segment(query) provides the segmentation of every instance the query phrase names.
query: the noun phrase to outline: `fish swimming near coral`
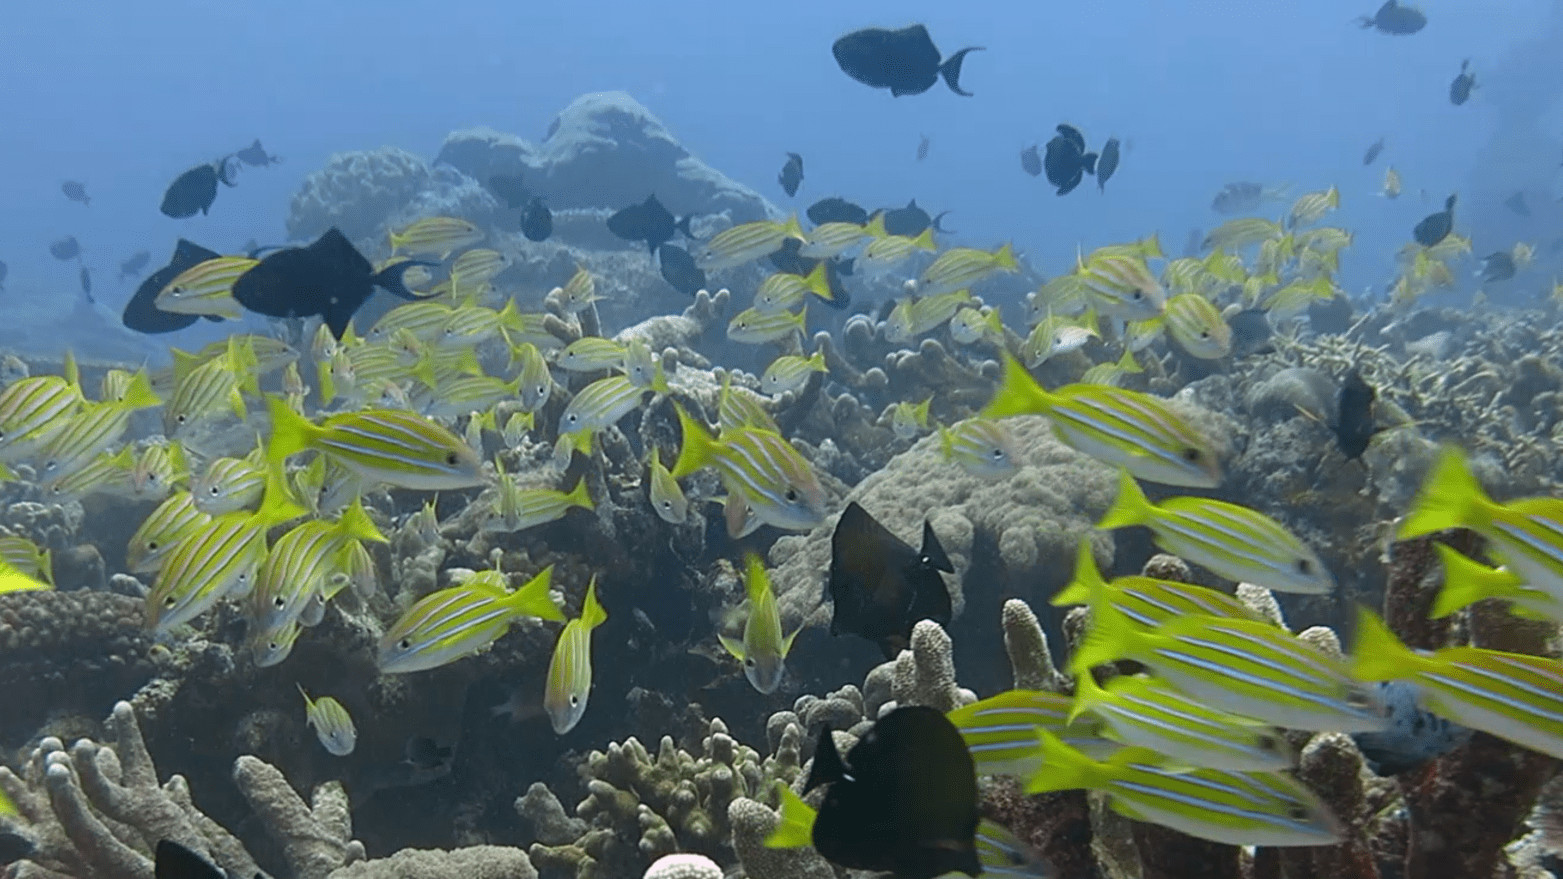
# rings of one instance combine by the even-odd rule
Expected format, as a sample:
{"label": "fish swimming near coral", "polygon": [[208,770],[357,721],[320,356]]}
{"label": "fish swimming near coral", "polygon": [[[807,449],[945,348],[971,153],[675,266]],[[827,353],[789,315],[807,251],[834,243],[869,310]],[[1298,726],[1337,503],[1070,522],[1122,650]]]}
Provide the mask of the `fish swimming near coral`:
{"label": "fish swimming near coral", "polygon": [[585,713],[592,682],[592,659],[591,652],[592,632],[609,618],[596,596],[596,579],[594,575],[588,586],[580,616],[567,622],[557,641],[548,669],[544,700],[544,706],[556,734],[563,735],[575,727]]}
{"label": "fish swimming near coral", "polygon": [[339,230],[333,227],[308,246],[283,249],[268,255],[233,283],[232,296],[239,304],[253,312],[273,317],[296,318],[319,315],[336,339],[341,340],[352,317],[378,287],[409,301],[422,298],[405,288],[402,277],[410,268],[431,263],[411,260],[393,264],[376,273],[371,265]]}
{"label": "fish swimming near coral", "polygon": [[172,332],[192,326],[201,318],[193,314],[177,314],[159,310],[155,304],[160,292],[178,276],[200,264],[210,260],[219,259],[222,255],[181,238],[177,243],[169,263],[146,278],[126,305],[122,315],[122,322],[128,328],[139,333],[156,334]]}
{"label": "fish swimming near coral", "polygon": [[686,249],[673,244],[663,244],[657,251],[660,272],[664,280],[677,290],[691,297],[707,286],[706,273],[698,266],[693,257]]}
{"label": "fish swimming near coral", "polygon": [[1359,371],[1353,369],[1346,376],[1337,397],[1336,416],[1335,422],[1331,427],[1336,439],[1337,448],[1345,455],[1348,461],[1359,459],[1369,446],[1373,437],[1381,430],[1376,425],[1375,408],[1376,390],[1364,380]]}
{"label": "fish swimming near coral", "polygon": [[1413,237],[1418,244],[1428,248],[1434,247],[1446,238],[1452,230],[1453,212],[1457,198],[1457,194],[1451,194],[1446,200],[1443,210],[1429,215],[1417,223],[1413,230]]}
{"label": "fish swimming near coral", "polygon": [[546,240],[552,235],[554,227],[553,216],[544,199],[539,196],[535,196],[527,203],[522,216],[520,228],[525,238],[534,242],[541,242]]}
{"label": "fish swimming near coral", "polygon": [[609,217],[607,223],[609,231],[617,237],[627,241],[645,241],[651,254],[656,254],[661,246],[672,239],[675,233],[681,233],[687,238],[693,238],[690,228],[691,215],[678,219],[664,207],[653,192],[643,202],[623,208]]}
{"label": "fish swimming near coral", "polygon": [[226,156],[212,163],[199,165],[184,172],[172,182],[166,190],[159,209],[166,216],[177,219],[189,218],[198,213],[207,214],[217,195],[219,181],[230,188],[236,185],[230,177],[230,161],[233,156]]}
{"label": "fish swimming near coral", "polygon": [[916,24],[900,29],[866,28],[839,37],[832,46],[832,52],[840,68],[851,78],[871,87],[889,89],[895,97],[925,93],[942,76],[950,90],[961,96],[972,96],[960,87],[959,78],[965,56],[972,51],[981,51],[985,47],[966,47],[943,61],[924,24]]}
{"label": "fish swimming near coral", "polygon": [[975,845],[979,821],[975,766],[958,729],[938,710],[924,706],[901,706],[880,717],[842,761],[828,723],[821,730],[804,792],[829,785],[814,822],[812,838],[815,849],[829,862],[846,868],[889,872],[899,879],[931,879],[956,870],[974,877],[983,871]]}
{"label": "fish swimming near coral", "polygon": [[803,163],[802,157],[799,153],[787,152],[788,158],[778,175],[778,182],[789,197],[795,196],[804,178]]}
{"label": "fish swimming near coral", "polygon": [[914,549],[878,522],[855,500],[841,514],[832,537],[832,557],[827,586],[833,604],[831,634],[851,633],[878,643],[886,659],[892,659],[908,646],[912,628],[919,621],[927,618],[946,626],[952,617],[951,599],[941,573],[954,573],[954,568],[928,521],[924,523],[921,551]]}

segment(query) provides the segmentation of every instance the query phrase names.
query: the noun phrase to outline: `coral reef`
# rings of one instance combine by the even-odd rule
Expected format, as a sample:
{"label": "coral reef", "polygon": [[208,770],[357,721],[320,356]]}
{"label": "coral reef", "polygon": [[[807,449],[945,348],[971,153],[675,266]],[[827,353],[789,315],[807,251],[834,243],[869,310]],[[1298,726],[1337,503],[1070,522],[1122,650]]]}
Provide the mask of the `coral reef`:
{"label": "coral reef", "polygon": [[286,224],[287,236],[293,240],[312,240],[334,225],[352,240],[368,239],[381,229],[389,217],[399,214],[403,208],[432,184],[433,176],[426,162],[418,156],[396,147],[383,147],[377,150],[345,152],[332,156],[324,167],[311,173],[292,199]]}

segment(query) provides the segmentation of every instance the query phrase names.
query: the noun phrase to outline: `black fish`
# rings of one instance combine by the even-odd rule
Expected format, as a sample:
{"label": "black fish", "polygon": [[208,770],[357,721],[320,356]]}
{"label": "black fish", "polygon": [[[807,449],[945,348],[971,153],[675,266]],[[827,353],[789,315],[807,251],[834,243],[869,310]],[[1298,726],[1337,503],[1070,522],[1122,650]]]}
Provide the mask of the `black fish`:
{"label": "black fish", "polygon": [[1371,165],[1378,157],[1381,153],[1385,145],[1385,139],[1382,137],[1372,143],[1366,151],[1363,158],[1363,166]]}
{"label": "black fish", "polygon": [[67,261],[79,258],[81,250],[78,240],[72,235],[67,237],[54,242],[49,245],[49,252],[56,260]]}
{"label": "black fish", "polygon": [[1096,164],[1095,171],[1100,192],[1105,192],[1105,185],[1115,172],[1120,160],[1120,145],[1117,138],[1110,138],[1103,147]]}
{"label": "black fish", "polygon": [[1475,86],[1474,74],[1469,72],[1469,59],[1465,59],[1462,63],[1461,70],[1451,83],[1449,90],[1449,98],[1452,104],[1457,106],[1462,105],[1469,99],[1472,90]]}
{"label": "black fish", "polygon": [[945,211],[936,216],[930,216],[925,210],[918,206],[914,197],[905,207],[882,209],[883,218],[886,234],[915,237],[931,226],[935,231],[945,234],[951,234],[952,230],[944,229],[939,221],[950,212]]}
{"label": "black fish", "polygon": [[157,844],[155,855],[154,879],[228,879],[225,872],[198,854],[178,843],[165,838]]}
{"label": "black fish", "polygon": [[233,298],[247,310],[273,317],[301,317],[320,315],[335,337],[340,340],[354,314],[378,287],[408,301],[422,298],[405,288],[401,276],[414,265],[432,266],[433,263],[411,260],[392,265],[375,274],[372,266],[334,226],[308,247],[283,249],[267,256],[233,283]]}
{"label": "black fish", "polygon": [[1074,190],[1082,180],[1085,173],[1094,173],[1098,154],[1085,152],[1085,140],[1079,130],[1067,124],[1059,124],[1056,129],[1058,133],[1047,143],[1043,163],[1045,172],[1050,183],[1058,188],[1057,195],[1062,196]]}
{"label": "black fish", "polygon": [[831,567],[827,584],[834,605],[831,626],[831,634],[852,633],[878,643],[886,659],[893,659],[907,644],[914,624],[923,619],[931,619],[945,626],[951,618],[952,610],[948,591],[940,572],[953,573],[953,567],[928,522],[924,522],[922,551],[917,551],[896,536],[853,501],[842,513],[833,534]]}
{"label": "black fish", "polygon": [[250,146],[240,150],[233,155],[245,164],[255,167],[264,167],[282,162],[279,156],[268,154],[257,137]]}
{"label": "black fish", "polygon": [[812,844],[823,858],[845,868],[889,872],[899,879],[929,879],[957,870],[975,878],[982,870],[974,841],[979,820],[974,762],[958,729],[938,710],[924,706],[901,706],[882,716],[842,760],[827,723],[821,730],[804,793],[824,783],[829,785],[812,829]]}
{"label": "black fish", "polygon": [[804,178],[803,165],[803,160],[800,154],[787,152],[788,158],[778,175],[778,182],[789,197],[795,196]]}
{"label": "black fish", "polygon": [[92,296],[92,285],[90,269],[86,266],[82,265],[79,272],[79,278],[82,291],[89,302],[95,302]]}
{"label": "black fish", "polygon": [[488,181],[488,187],[490,191],[506,204],[507,208],[514,209],[525,206],[531,199],[531,192],[524,186],[521,175],[492,175]]}
{"label": "black fish", "polygon": [[984,47],[969,47],[959,51],[941,63],[940,54],[923,25],[917,24],[897,30],[866,28],[841,37],[832,45],[832,52],[840,68],[852,78],[871,87],[889,89],[894,96],[913,95],[925,92],[942,76],[950,89],[958,95],[972,96],[960,88],[959,79],[962,63],[967,53]]}
{"label": "black fish", "polygon": [[869,221],[869,213],[864,208],[839,197],[827,197],[816,202],[806,210],[806,217],[817,226],[830,222],[842,222],[863,225]]}
{"label": "black fish", "polygon": [[930,148],[930,139],[925,135],[920,135],[920,139],[916,154],[916,160],[920,162],[926,159]]}
{"label": "black fish", "polygon": [[144,271],[150,260],[150,251],[143,250],[135,253],[121,263],[119,280],[121,281],[139,276]]}
{"label": "black fish", "polygon": [[2,830],[0,834],[0,867],[7,865],[32,856],[36,850],[36,845],[34,841],[21,833],[9,830]]}
{"label": "black fish", "polygon": [[672,239],[676,232],[680,232],[687,238],[693,238],[689,225],[693,215],[678,219],[662,205],[653,193],[644,202],[626,207],[608,218],[607,226],[614,235],[626,241],[645,241],[651,253],[656,254],[661,246]]}
{"label": "black fish", "polygon": [[77,181],[65,181],[61,186],[62,192],[68,200],[81,203],[85,206],[90,206],[90,198],[86,191],[84,183]]}
{"label": "black fish", "polygon": [[1037,145],[1033,144],[1020,152],[1020,159],[1022,170],[1027,174],[1033,177],[1040,176],[1043,172],[1041,156]]}
{"label": "black fish", "polygon": [[694,296],[699,290],[706,288],[707,282],[705,272],[697,266],[692,256],[683,248],[670,244],[663,244],[657,250],[662,278],[675,288],[686,295]]}
{"label": "black fish", "polygon": [[1514,277],[1517,271],[1517,267],[1514,259],[1510,253],[1505,251],[1497,251],[1482,258],[1482,263],[1476,274],[1484,282],[1496,282],[1509,280]]}
{"label": "black fish", "polygon": [[1506,207],[1517,215],[1528,217],[1531,213],[1523,191],[1517,191],[1502,202]]}
{"label": "black fish", "polygon": [[230,187],[235,185],[229,176],[229,156],[212,163],[197,166],[181,174],[166,190],[159,210],[168,217],[179,219],[191,217],[197,213],[206,214],[216,198],[219,181]]}
{"label": "black fish", "polygon": [[1446,201],[1444,210],[1429,215],[1415,225],[1413,232],[1414,239],[1424,247],[1433,247],[1449,235],[1452,230],[1453,217],[1452,212],[1456,202],[1456,194],[1451,194]]}
{"label": "black fish", "polygon": [[1214,197],[1211,205],[1212,209],[1220,213],[1229,215],[1257,210],[1268,194],[1262,184],[1250,181],[1236,181],[1225,184]]}
{"label": "black fish", "polygon": [[202,262],[221,257],[219,253],[209,250],[184,239],[179,239],[169,263],[151,274],[140,285],[124,309],[122,321],[126,327],[134,331],[149,334],[173,332],[191,326],[199,320],[199,316],[164,312],[156,308],[154,303],[160,291],[178,275]]}
{"label": "black fish", "polygon": [[1366,383],[1357,370],[1353,369],[1347,375],[1337,396],[1336,423],[1330,426],[1335,435],[1338,447],[1348,460],[1356,460],[1365,452],[1375,434],[1379,432],[1374,415],[1375,389]]}
{"label": "black fish", "polygon": [[550,210],[542,197],[534,197],[527,205],[523,213],[520,227],[523,234],[529,241],[540,242],[547,240],[553,232],[553,218]]}
{"label": "black fish", "polygon": [[1394,35],[1409,35],[1420,31],[1427,23],[1426,16],[1417,8],[1400,5],[1396,0],[1387,0],[1373,16],[1361,16],[1358,21],[1363,28],[1375,28],[1383,33]]}

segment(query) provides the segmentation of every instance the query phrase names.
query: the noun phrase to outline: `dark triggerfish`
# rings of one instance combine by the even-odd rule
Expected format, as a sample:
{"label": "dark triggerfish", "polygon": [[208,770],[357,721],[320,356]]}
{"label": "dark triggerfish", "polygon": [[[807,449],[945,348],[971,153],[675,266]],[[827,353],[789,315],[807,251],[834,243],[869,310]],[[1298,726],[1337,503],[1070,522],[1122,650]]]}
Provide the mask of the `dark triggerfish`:
{"label": "dark triggerfish", "polygon": [[219,181],[232,188],[235,184],[229,175],[229,163],[233,156],[225,156],[215,162],[194,167],[180,175],[166,190],[160,208],[161,213],[171,218],[181,219],[191,217],[197,213],[206,214],[216,199]]}
{"label": "dark triggerfish", "polygon": [[842,36],[832,45],[832,52],[840,68],[853,79],[871,87],[889,89],[894,96],[912,95],[924,93],[942,76],[950,89],[958,95],[972,96],[960,88],[959,79],[964,58],[970,51],[980,51],[983,47],[965,47],[943,62],[924,25],[916,24],[902,29],[865,28]]}
{"label": "dark triggerfish", "polygon": [[821,729],[804,792],[823,784],[830,785],[812,826],[812,845],[826,860],[846,868],[889,872],[899,879],[931,879],[956,870],[975,877],[983,870],[975,847],[979,819],[974,762],[958,729],[938,710],[924,706],[901,706],[882,716],[848,753],[845,763],[837,750],[828,724]]}
{"label": "dark triggerfish", "polygon": [[922,550],[915,550],[879,523],[854,500],[841,514],[832,537],[832,559],[827,586],[833,603],[831,634],[853,633],[879,644],[885,659],[892,659],[908,645],[912,627],[923,618],[947,625],[952,616],[950,597],[940,572],[953,573],[954,569],[929,523],[924,521]]}
{"label": "dark triggerfish", "polygon": [[1332,428],[1339,450],[1350,460],[1356,460],[1366,451],[1374,435],[1378,432],[1374,410],[1376,390],[1365,381],[1357,370],[1353,369],[1346,376],[1337,397],[1336,420]]}
{"label": "dark triggerfish", "polygon": [[[151,274],[140,285],[125,307],[122,317],[123,324],[133,331],[149,334],[173,332],[191,326],[199,320],[198,316],[160,311],[154,305],[160,291],[183,272],[205,261],[220,258],[220,254],[180,238],[169,263]],[[220,319],[215,316],[208,318],[215,321]]]}
{"label": "dark triggerfish", "polygon": [[1444,210],[1429,215],[1417,223],[1413,230],[1413,236],[1417,243],[1425,247],[1434,247],[1452,232],[1453,211],[1457,198],[1456,194],[1451,194],[1446,200]]}
{"label": "dark triggerfish", "polygon": [[433,263],[410,260],[395,264],[375,273],[372,266],[334,226],[309,246],[282,249],[267,256],[233,283],[232,295],[247,310],[273,317],[303,317],[319,315],[336,338],[340,340],[353,315],[378,287],[406,300],[423,299],[405,288],[401,276],[414,265],[433,266]]}

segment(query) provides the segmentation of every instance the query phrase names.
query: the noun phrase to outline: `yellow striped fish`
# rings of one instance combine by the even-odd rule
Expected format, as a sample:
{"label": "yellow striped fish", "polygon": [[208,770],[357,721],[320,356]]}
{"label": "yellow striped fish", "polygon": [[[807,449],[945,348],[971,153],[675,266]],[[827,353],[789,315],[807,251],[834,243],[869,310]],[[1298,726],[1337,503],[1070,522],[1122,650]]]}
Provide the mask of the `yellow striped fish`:
{"label": "yellow striped fish", "polygon": [[770,255],[781,249],[788,237],[807,242],[796,215],[792,215],[785,221],[760,220],[733,226],[718,233],[697,249],[693,255],[697,264],[706,271],[715,271],[738,266]]}
{"label": "yellow striped fish", "polygon": [[356,748],[357,732],[349,713],[334,697],[323,697],[317,700],[312,698],[300,683],[297,687],[305,702],[307,725],[314,728],[318,739],[327,752],[338,757],[348,757]]}
{"label": "yellow striped fish", "polygon": [[1013,475],[1019,468],[1019,447],[1013,435],[1002,423],[984,417],[973,417],[961,421],[947,428],[942,425],[938,427],[941,451],[944,458],[957,464],[968,473],[980,479],[995,480]]}
{"label": "yellow striped fish", "polygon": [[1108,728],[1106,735],[1126,745],[1144,748],[1162,755],[1171,762],[1194,767],[1235,771],[1273,771],[1295,766],[1296,755],[1276,729],[1200,705],[1156,678],[1138,675],[1121,675],[1101,686],[1090,673],[1079,675],[1071,715],[1088,713],[1100,718]]}
{"label": "yellow striped fish", "polygon": [[1164,315],[1166,329],[1176,343],[1195,358],[1211,360],[1225,357],[1230,351],[1232,333],[1220,311],[1202,295],[1197,293],[1182,293],[1168,300]]}
{"label": "yellow striped fish", "polygon": [[434,592],[420,599],[388,629],[379,644],[378,664],[383,674],[411,673],[440,667],[485,649],[504,634],[514,622],[525,616],[561,621],[565,618],[549,594],[553,568],[549,566],[519,589],[510,593],[482,579]]}
{"label": "yellow striped fish", "polygon": [[[779,434],[768,430],[746,427],[724,428],[719,437],[712,437],[703,425],[691,418],[681,405],[675,404],[682,431],[683,443],[671,474],[678,479],[706,466],[716,469],[729,493],[742,497],[743,505],[728,505],[737,517],[746,508],[754,513],[761,522],[786,530],[807,531],[822,523],[825,515],[825,491],[807,460]],[[737,531],[733,521],[729,520],[729,532]]]}
{"label": "yellow striped fish", "polygon": [[968,287],[996,272],[1013,272],[1019,270],[1012,244],[1006,243],[991,252],[967,247],[951,248],[938,256],[920,275],[917,285],[919,296],[931,297]]}
{"label": "yellow striped fish", "polygon": [[0,535],[0,561],[28,576],[39,579],[50,585],[54,583],[51,551],[40,547],[28,538],[14,535]]}
{"label": "yellow striped fish", "polygon": [[60,376],[43,375],[22,378],[6,386],[0,393],[0,462],[17,462],[30,457],[43,448],[69,423],[84,401],[79,385]]}
{"label": "yellow striped fish", "polygon": [[31,591],[48,591],[53,589],[52,585],[27,574],[4,562],[0,562],[0,595],[14,592]]}
{"label": "yellow striped fish", "polygon": [[178,275],[159,291],[154,302],[156,310],[173,313],[218,317],[236,321],[245,311],[232,296],[232,288],[240,277],[258,264],[259,260],[237,256],[224,256],[201,262]]}
{"label": "yellow striped fish", "polygon": [[317,426],[288,408],[279,397],[266,396],[272,420],[272,434],[268,447],[268,463],[279,468],[288,455],[311,448],[368,481],[406,488],[437,491],[481,485],[484,481],[481,458],[460,438],[447,429],[414,413],[391,410],[364,410],[331,416]]}
{"label": "yellow striped fish", "polygon": [[759,693],[768,694],[775,692],[785,672],[785,659],[799,630],[784,635],[779,610],[769,577],[759,557],[751,553],[746,556],[745,588],[749,604],[740,639],[718,634],[719,641],[728,652],[742,663],[746,678]]}
{"label": "yellow striped fish", "polygon": [[1082,605],[1089,603],[1094,589],[1102,589],[1106,601],[1138,627],[1152,629],[1164,623],[1184,616],[1205,615],[1262,621],[1262,617],[1234,596],[1202,586],[1141,576],[1117,577],[1109,583],[1104,581],[1093,555],[1089,537],[1080,540],[1073,580],[1050,599],[1053,606]]}
{"label": "yellow striped fish", "polygon": [[392,231],[388,237],[393,253],[411,256],[435,256],[444,261],[452,253],[479,243],[484,237],[482,230],[467,220],[450,217],[429,217],[418,220],[400,231]]}
{"label": "yellow striped fish", "polygon": [[666,393],[670,390],[664,378],[648,388],[637,385],[626,375],[613,375],[593,382],[573,396],[560,417],[559,433],[597,432],[615,424],[632,410],[639,406],[646,392]]}
{"label": "yellow striped fish", "polygon": [[556,643],[547,674],[544,701],[544,706],[556,734],[562,735],[577,725],[586,710],[592,681],[591,643],[593,630],[607,620],[607,614],[596,598],[596,579],[594,574],[589,584],[580,616],[567,622]]}
{"label": "yellow striped fish", "polygon": [[155,573],[161,568],[164,558],[187,536],[210,522],[211,516],[197,509],[190,491],[181,491],[172,495],[157,507],[138,527],[127,544],[126,562],[129,572],[145,574]]}
{"label": "yellow striped fish", "polygon": [[974,761],[978,773],[984,775],[1008,775],[1023,778],[1028,777],[1040,767],[1036,743],[1036,729],[1046,729],[1077,748],[1096,754],[1109,754],[1119,749],[1116,744],[1100,737],[1102,723],[1091,716],[1070,720],[1072,701],[1070,696],[1049,691],[1016,689],[1007,691],[948,712],[947,716],[960,732]]}

